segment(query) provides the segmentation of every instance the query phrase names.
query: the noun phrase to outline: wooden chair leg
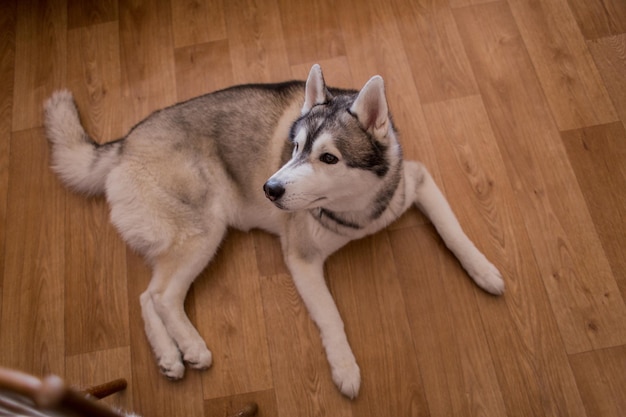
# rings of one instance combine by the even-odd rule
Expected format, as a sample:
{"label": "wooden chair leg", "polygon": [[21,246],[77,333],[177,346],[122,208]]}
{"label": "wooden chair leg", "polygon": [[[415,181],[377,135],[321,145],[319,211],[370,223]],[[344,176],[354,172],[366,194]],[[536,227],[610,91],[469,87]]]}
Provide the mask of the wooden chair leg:
{"label": "wooden chair leg", "polygon": [[72,410],[80,415],[95,417],[123,417],[122,413],[94,400],[86,396],[84,392],[77,391],[67,386],[61,378],[55,375],[48,375],[41,380],[41,386],[39,390],[34,393],[34,399],[36,404],[41,407],[46,409],[65,408]]}
{"label": "wooden chair leg", "polygon": [[88,388],[82,391],[98,399],[101,399],[118,392],[123,390],[127,388],[127,383],[126,379],[121,378],[109,382]]}
{"label": "wooden chair leg", "polygon": [[40,416],[49,411],[66,412],[70,410],[81,415],[93,417],[124,417],[123,413],[95,400],[126,388],[127,382],[121,379],[91,388],[85,392],[78,391],[67,386],[61,378],[55,375],[49,375],[41,379],[23,372],[0,367],[0,415],[7,415],[4,413],[9,411],[10,415],[35,415]]}

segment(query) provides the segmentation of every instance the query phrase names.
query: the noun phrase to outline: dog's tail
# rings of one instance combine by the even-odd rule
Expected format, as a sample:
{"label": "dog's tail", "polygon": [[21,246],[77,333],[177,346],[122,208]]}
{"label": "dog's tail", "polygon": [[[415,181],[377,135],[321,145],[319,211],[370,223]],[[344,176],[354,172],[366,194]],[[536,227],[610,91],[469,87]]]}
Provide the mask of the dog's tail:
{"label": "dog's tail", "polygon": [[52,168],[66,185],[75,190],[90,195],[100,194],[104,192],[106,178],[111,169],[116,165],[119,157],[123,139],[101,145],[88,136],[80,122],[79,115],[72,94],[66,90],[56,91],[44,104],[45,128],[46,134],[52,145]]}

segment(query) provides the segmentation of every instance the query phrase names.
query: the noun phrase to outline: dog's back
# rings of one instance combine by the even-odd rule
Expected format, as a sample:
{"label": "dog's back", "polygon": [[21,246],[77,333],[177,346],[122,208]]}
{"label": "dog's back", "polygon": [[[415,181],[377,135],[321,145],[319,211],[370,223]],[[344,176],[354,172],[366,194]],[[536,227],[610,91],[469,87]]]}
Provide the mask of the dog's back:
{"label": "dog's back", "polygon": [[[304,87],[302,81],[268,85],[247,85],[234,87],[195,98],[158,111],[132,129],[128,135],[125,152],[135,155],[139,151],[143,158],[146,153],[158,153],[169,158],[174,153],[184,153],[191,157],[202,158],[210,163],[221,163],[232,181],[243,190],[250,185],[251,168],[258,172],[260,166],[265,168],[262,184],[291,154],[291,145],[288,140],[289,127],[299,115]],[[259,194],[257,186],[254,194]]]}
{"label": "dog's back", "polygon": [[265,222],[267,229],[275,229],[270,214],[279,214],[263,196],[262,187],[267,178],[290,157],[292,144],[288,141],[291,124],[300,114],[305,83],[295,81],[278,84],[237,86],[195,98],[155,112],[132,128],[126,137],[101,146],[90,138],[82,127],[71,94],[66,91],[55,94],[45,105],[47,134],[53,145],[53,167],[67,185],[80,192],[95,194],[106,192],[111,208],[111,219],[131,246],[151,259],[166,250],[173,244],[181,230],[187,235],[204,232],[226,224],[247,230]]}

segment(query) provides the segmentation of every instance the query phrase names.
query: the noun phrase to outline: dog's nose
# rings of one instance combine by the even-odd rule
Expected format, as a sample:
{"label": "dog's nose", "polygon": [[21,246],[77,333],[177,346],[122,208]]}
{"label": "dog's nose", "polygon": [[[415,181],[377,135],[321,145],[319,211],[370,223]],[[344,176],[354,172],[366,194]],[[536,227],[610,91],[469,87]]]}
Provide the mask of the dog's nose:
{"label": "dog's nose", "polygon": [[269,200],[273,202],[281,198],[285,192],[285,189],[282,184],[276,181],[270,180],[265,183],[263,187],[266,196]]}

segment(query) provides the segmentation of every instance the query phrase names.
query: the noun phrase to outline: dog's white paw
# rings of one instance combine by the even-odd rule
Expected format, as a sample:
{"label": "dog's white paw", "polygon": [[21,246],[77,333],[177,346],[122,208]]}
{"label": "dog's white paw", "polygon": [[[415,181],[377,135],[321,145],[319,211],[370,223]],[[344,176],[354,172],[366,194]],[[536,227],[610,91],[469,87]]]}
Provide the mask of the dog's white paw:
{"label": "dog's white paw", "polygon": [[55,91],[44,103],[44,110],[47,112],[53,111],[60,107],[65,108],[69,106],[74,107],[74,101],[72,93],[68,90],[64,89]]}
{"label": "dog's white paw", "polygon": [[185,351],[183,357],[185,362],[191,367],[195,369],[204,370],[209,368],[212,364],[212,353],[208,349],[204,343],[200,344],[197,344],[190,348]]}
{"label": "dog's white paw", "polygon": [[495,295],[500,295],[504,293],[505,289],[505,283],[499,270],[492,264],[489,261],[485,260],[480,267],[470,272],[471,276],[476,283],[478,285],[486,291]]}
{"label": "dog's white paw", "polygon": [[357,396],[360,388],[361,379],[360,374],[360,370],[354,358],[341,360],[338,364],[331,364],[332,378],[335,383],[343,395],[353,399]]}
{"label": "dog's white paw", "polygon": [[185,368],[184,364],[181,359],[179,352],[177,354],[173,354],[165,355],[161,356],[158,360],[158,364],[160,372],[170,380],[178,380],[183,378],[185,372]]}

